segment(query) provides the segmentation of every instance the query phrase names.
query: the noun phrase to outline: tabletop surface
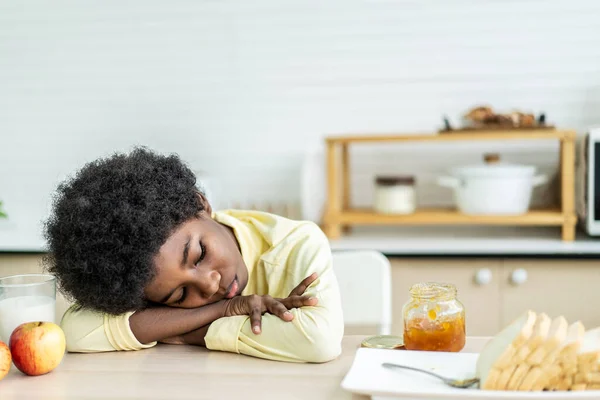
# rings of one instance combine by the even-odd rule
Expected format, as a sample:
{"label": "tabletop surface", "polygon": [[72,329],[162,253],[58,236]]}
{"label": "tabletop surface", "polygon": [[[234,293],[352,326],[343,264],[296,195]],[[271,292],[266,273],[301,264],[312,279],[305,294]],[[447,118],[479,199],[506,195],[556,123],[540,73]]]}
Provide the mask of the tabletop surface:
{"label": "tabletop surface", "polygon": [[[269,361],[236,354],[211,351],[195,346],[161,345],[142,351],[87,354],[66,354],[60,366],[49,374],[31,378],[20,373],[13,365],[10,372],[0,383],[0,396],[1,400],[24,399],[212,399],[218,398],[247,400],[256,399],[367,399],[367,397],[352,394],[341,389],[340,383],[352,364],[355,354],[365,336],[346,336],[343,340],[343,353],[338,359],[325,364],[300,364]],[[478,353],[488,339],[479,337],[469,337],[464,351]]]}

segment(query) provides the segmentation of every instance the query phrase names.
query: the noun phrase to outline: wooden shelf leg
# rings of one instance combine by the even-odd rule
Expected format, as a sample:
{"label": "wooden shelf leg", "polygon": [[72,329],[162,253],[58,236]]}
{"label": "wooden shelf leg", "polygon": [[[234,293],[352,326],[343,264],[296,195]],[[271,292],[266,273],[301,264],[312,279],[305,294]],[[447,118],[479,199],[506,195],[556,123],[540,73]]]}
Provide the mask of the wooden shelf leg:
{"label": "wooden shelf leg", "polygon": [[562,240],[565,241],[574,241],[575,239],[575,224],[564,224],[562,228]]}
{"label": "wooden shelf leg", "polygon": [[562,228],[562,239],[565,241],[573,241],[575,238],[575,229],[577,220],[575,210],[575,133],[566,135],[562,140],[560,148],[561,156],[561,204],[564,221]]}
{"label": "wooden shelf leg", "polygon": [[336,142],[327,142],[327,171],[328,187],[327,206],[324,221],[324,233],[331,239],[338,239],[341,235],[341,226],[339,220],[339,216],[342,206],[341,202],[342,200],[340,191],[340,187],[338,165],[336,158]]}
{"label": "wooden shelf leg", "polygon": [[[342,188],[342,211],[346,211],[350,209],[350,194],[351,190],[350,183],[350,177],[349,154],[349,143],[343,143],[341,148],[342,152],[341,157]],[[345,233],[348,233],[352,230],[350,225],[344,225],[341,230]]]}

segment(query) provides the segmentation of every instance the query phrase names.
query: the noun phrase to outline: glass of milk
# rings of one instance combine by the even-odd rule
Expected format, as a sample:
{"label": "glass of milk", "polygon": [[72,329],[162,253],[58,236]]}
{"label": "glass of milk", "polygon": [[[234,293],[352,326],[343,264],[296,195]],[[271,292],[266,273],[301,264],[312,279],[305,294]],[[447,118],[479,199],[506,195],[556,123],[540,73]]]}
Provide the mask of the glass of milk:
{"label": "glass of milk", "polygon": [[8,344],[10,336],[14,329],[19,325],[26,322],[34,322],[38,321],[49,322],[55,322],[56,285],[56,281],[54,276],[46,274],[25,274],[23,275],[17,275],[0,278],[0,340]]}

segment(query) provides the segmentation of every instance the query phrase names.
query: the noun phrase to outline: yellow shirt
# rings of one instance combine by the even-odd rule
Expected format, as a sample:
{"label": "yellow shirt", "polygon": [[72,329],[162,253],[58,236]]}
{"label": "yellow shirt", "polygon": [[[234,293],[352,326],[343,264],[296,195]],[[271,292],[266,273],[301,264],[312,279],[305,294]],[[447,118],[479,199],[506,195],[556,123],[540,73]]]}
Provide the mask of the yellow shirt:
{"label": "yellow shirt", "polygon": [[[258,336],[252,332],[248,315],[221,318],[212,323],[205,338],[206,346],[210,349],[244,354],[267,359],[294,362],[325,362],[335,358],[341,353],[341,341],[344,329],[339,289],[332,265],[331,251],[326,237],[315,223],[304,221],[294,221],[268,213],[253,211],[228,210],[214,213],[214,218],[219,222],[232,228],[240,245],[242,256],[249,271],[249,282],[241,295],[258,294],[285,297],[305,278],[314,272],[318,272],[318,278],[304,293],[318,298],[318,305],[291,310],[295,317],[292,321],[286,322],[271,314],[264,314],[262,320],[262,332]],[[157,342],[142,344],[136,339],[129,326],[129,319],[133,311],[116,317],[86,309],[78,310],[74,304],[64,315],[61,324],[67,338],[67,350],[71,352],[97,352],[121,350],[137,350],[154,346]]]}

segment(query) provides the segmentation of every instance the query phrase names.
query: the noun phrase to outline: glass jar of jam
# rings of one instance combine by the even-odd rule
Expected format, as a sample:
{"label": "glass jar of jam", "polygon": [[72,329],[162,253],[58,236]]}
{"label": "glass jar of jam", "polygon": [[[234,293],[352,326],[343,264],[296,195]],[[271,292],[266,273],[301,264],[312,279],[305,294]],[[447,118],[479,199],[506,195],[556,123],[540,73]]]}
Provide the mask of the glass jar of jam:
{"label": "glass jar of jam", "polygon": [[442,283],[417,283],[410,288],[411,299],[403,306],[404,334],[404,342],[406,350],[440,351],[457,352],[463,349],[466,340],[465,313],[464,307],[457,297],[457,291],[454,285]]}

